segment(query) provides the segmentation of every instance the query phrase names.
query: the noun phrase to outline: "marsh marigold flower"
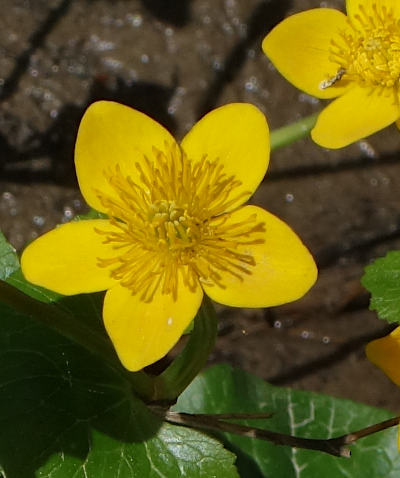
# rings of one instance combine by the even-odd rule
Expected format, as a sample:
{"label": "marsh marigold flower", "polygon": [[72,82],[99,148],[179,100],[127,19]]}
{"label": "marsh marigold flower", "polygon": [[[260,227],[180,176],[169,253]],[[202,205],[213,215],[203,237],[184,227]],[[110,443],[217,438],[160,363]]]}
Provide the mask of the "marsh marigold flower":
{"label": "marsh marigold flower", "polygon": [[29,281],[66,295],[107,290],[104,301],[103,316],[106,329],[124,366],[130,370],[138,370],[162,357],[172,348],[196,314],[205,293],[212,299],[223,304],[246,307],[265,307],[292,301],[304,295],[316,279],[316,268],[311,255],[293,231],[278,218],[256,206],[242,206],[263,179],[269,161],[269,134],[265,116],[256,108],[248,104],[230,104],[212,111],[197,123],[179,145],[166,129],[147,116],[131,108],[112,102],[101,101],[91,105],[84,115],[78,133],[75,152],[76,171],[82,195],[91,207],[106,214],[108,219],[83,220],[62,225],[37,239],[25,249],[21,260],[22,270]]}
{"label": "marsh marigold flower", "polygon": [[[373,341],[368,344],[366,348],[366,353],[369,360],[383,371],[396,385],[400,386],[400,327],[398,327],[388,335],[382,338]],[[398,446],[400,452],[400,434],[399,432]]]}
{"label": "marsh marigold flower", "polygon": [[378,131],[398,120],[400,116],[399,97],[400,75],[400,0],[346,0],[347,16],[335,9],[319,8],[302,12],[289,17],[276,26],[263,40],[263,50],[283,76],[298,88],[313,96],[324,99],[337,98],[322,111],[311,134],[315,142],[322,146],[330,148],[340,148]]}

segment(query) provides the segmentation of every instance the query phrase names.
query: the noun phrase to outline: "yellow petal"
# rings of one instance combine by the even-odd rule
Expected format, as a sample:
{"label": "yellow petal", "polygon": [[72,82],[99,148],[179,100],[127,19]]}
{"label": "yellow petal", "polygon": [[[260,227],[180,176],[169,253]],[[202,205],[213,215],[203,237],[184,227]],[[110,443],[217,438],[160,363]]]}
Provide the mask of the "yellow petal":
{"label": "yellow petal", "polygon": [[400,327],[398,327],[390,334],[382,338],[373,341],[368,344],[366,348],[366,354],[368,359],[377,366],[396,384],[400,386]]}
{"label": "yellow petal", "polygon": [[227,272],[221,272],[223,287],[203,285],[204,291],[215,301],[226,305],[244,307],[269,307],[293,301],[303,296],[315,282],[317,275],[316,265],[310,253],[290,227],[275,216],[257,206],[246,206],[232,213],[228,223],[235,223],[244,221],[255,213],[257,222],[263,222],[265,226],[264,243],[253,245],[243,245],[234,250],[238,252],[251,252],[256,264],[248,270],[252,271],[249,275],[243,274],[241,280]]}
{"label": "yellow petal", "polygon": [[[367,14],[373,18],[376,17],[375,6],[377,7],[377,11],[380,12],[382,7],[386,7],[387,11],[392,11],[394,15],[394,18],[398,20],[400,17],[400,4],[399,0],[346,0],[346,8],[348,16],[353,19],[355,15],[360,14],[360,6],[361,4]],[[358,22],[357,26],[360,24]]]}
{"label": "yellow petal", "polygon": [[383,93],[377,90],[373,90],[356,86],[343,96],[335,100],[322,111],[318,117],[316,125],[311,133],[312,139],[321,146],[328,148],[341,148],[370,135],[386,127],[398,119],[400,115],[400,110],[392,90],[388,90]]}
{"label": "yellow petal", "polygon": [[116,285],[115,281],[111,278],[107,269],[99,267],[97,263],[97,257],[106,258],[115,255],[110,245],[103,244],[104,236],[95,232],[95,228],[102,230],[109,230],[113,228],[107,220],[89,220],[72,222],[58,227],[40,237],[27,246],[21,257],[21,265],[22,271],[27,280],[35,284],[65,295],[70,295],[104,290]]}
{"label": "yellow petal", "polygon": [[104,171],[115,170],[117,164],[125,176],[129,176],[135,181],[140,177],[134,163],[143,161],[143,155],[147,155],[150,160],[154,157],[152,147],[163,150],[166,141],[169,145],[174,144],[175,140],[166,129],[146,115],[133,109],[115,102],[99,101],[91,105],[86,111],[81,121],[78,133],[75,150],[75,163],[78,180],[82,194],[89,205],[98,210],[105,212],[96,194],[96,189],[111,196],[115,194],[104,175]]}
{"label": "yellow petal", "polygon": [[298,88],[313,96],[320,98],[332,98],[342,94],[350,86],[344,79],[325,89],[320,88],[321,82],[332,78],[338,73],[340,65],[330,60],[331,56],[331,41],[339,36],[341,31],[348,29],[346,16],[338,10],[326,8],[309,10],[290,16],[277,25],[265,38],[262,45],[263,50],[281,74],[290,82]]}
{"label": "yellow petal", "polygon": [[123,365],[130,371],[137,371],[163,357],[174,346],[198,311],[202,300],[203,292],[199,286],[195,292],[190,291],[180,282],[178,290],[178,297],[176,303],[170,295],[164,295],[158,291],[150,303],[142,302],[139,295],[132,295],[129,289],[119,286],[107,292],[104,303],[103,316],[106,329],[113,343],[117,353]]}
{"label": "yellow petal", "polygon": [[262,180],[266,172],[269,161],[269,131],[266,119],[262,112],[252,105],[243,103],[236,103],[223,106],[212,111],[203,117],[182,140],[182,147],[190,159],[196,161],[202,159],[205,154],[209,160],[218,159],[224,165],[224,170],[228,176],[233,175],[242,182],[241,186],[234,189],[232,196],[246,192],[241,199],[241,203],[245,202],[255,190]]}

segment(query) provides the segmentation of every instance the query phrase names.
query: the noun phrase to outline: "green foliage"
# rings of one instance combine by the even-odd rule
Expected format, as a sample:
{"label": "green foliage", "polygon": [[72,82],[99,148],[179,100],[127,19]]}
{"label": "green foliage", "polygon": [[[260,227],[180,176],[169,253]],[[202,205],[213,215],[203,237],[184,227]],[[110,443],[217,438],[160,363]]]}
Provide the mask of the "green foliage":
{"label": "green foliage", "polygon": [[[389,412],[349,401],[318,394],[273,386],[252,375],[225,365],[213,367],[197,378],[179,398],[176,409],[190,413],[272,412],[274,416],[265,420],[240,421],[249,426],[256,426],[277,432],[310,438],[329,438],[341,435],[387,419],[391,416]],[[323,453],[274,445],[267,442],[227,434],[223,435],[225,446],[238,455],[237,465],[241,478],[337,478],[341,477],[354,478],[366,477],[371,478],[397,478],[400,474],[400,456],[397,449],[397,427],[362,439],[355,445],[351,446],[352,455],[351,459],[333,457]]]}
{"label": "green foliage", "polygon": [[54,306],[71,315],[71,320],[79,319],[98,333],[104,334],[105,332],[102,322],[102,306],[104,293],[82,294],[71,297],[62,295],[39,286],[37,286],[26,281],[20,269],[19,269],[7,278],[8,283],[27,295],[41,302],[48,304],[53,304]]}
{"label": "green foliage", "polygon": [[377,259],[374,263],[366,267],[364,276],[362,278],[362,284],[371,294],[370,309],[375,310],[380,318],[390,322],[400,322],[400,251],[391,251],[385,257]]}
{"label": "green foliage", "polygon": [[0,231],[0,280],[4,280],[16,270],[19,269],[19,262],[15,250],[6,240],[3,234]]}
{"label": "green foliage", "polygon": [[63,297],[62,295],[57,293],[35,285],[28,282],[25,279],[20,268],[19,268],[7,277],[7,282],[31,297],[39,301],[46,303],[51,303],[56,302]]}
{"label": "green foliage", "polygon": [[88,213],[75,216],[73,220],[76,221],[84,220],[97,219],[103,219],[109,217],[104,213],[103,213],[91,208]]}
{"label": "green foliage", "polygon": [[0,342],[2,357],[0,365],[0,466],[7,478],[31,478],[35,477],[68,478],[72,476],[85,478],[134,477],[141,478],[163,476],[170,478],[183,477],[208,477],[233,478],[238,476],[233,465],[234,456],[224,449],[216,440],[196,431],[163,423],[149,412],[142,402],[133,395],[128,383],[115,370],[91,355],[87,351],[48,329],[38,325],[30,319],[0,304],[1,327]]}

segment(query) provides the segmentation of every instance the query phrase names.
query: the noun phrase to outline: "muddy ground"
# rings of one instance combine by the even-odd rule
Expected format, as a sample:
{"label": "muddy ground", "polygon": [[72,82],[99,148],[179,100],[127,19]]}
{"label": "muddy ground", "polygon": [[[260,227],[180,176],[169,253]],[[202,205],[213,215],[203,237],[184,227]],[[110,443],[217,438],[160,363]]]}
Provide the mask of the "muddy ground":
{"label": "muddy ground", "polygon": [[[282,79],[259,49],[261,40],[271,27],[290,13],[313,7],[328,6],[343,9],[344,1],[281,0],[3,0],[0,26],[0,226],[8,238],[19,251],[26,242],[86,209],[78,190],[73,167],[73,145],[79,119],[87,105],[96,99],[113,99],[140,109],[167,126],[177,137],[181,137],[200,116],[216,106],[233,101],[252,102],[265,112],[273,129],[323,108],[323,103],[300,92]],[[400,247],[400,183],[399,132],[393,127],[338,152],[321,149],[307,139],[274,153],[269,172],[252,200],[290,223],[315,255],[321,272],[318,283],[305,298],[291,305],[263,311],[219,308],[221,316],[220,336],[211,362],[227,361],[259,375],[272,383],[323,392],[397,410],[400,406],[400,391],[365,359],[364,346],[367,341],[388,331],[388,326],[368,310],[368,297],[358,283],[364,266],[388,250]]]}

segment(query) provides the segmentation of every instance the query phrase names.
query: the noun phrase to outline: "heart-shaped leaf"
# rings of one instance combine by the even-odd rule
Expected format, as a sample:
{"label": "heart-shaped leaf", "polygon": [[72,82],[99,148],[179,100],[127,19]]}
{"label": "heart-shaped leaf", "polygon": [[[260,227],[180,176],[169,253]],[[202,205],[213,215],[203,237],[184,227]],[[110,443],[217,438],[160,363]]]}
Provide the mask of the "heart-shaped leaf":
{"label": "heart-shaped leaf", "polygon": [[[315,393],[275,387],[248,373],[225,365],[219,365],[208,370],[194,381],[179,398],[176,409],[190,413],[222,413],[245,412],[249,413],[264,412],[272,412],[271,418],[264,420],[254,420],[243,422],[249,426],[255,426],[277,432],[308,438],[325,439],[345,434],[384,420],[392,416],[389,412],[349,401]],[[241,478],[358,478],[362,477],[375,478],[398,478],[400,474],[400,456],[397,449],[397,427],[364,438],[351,447],[352,456],[350,459],[334,457],[324,453],[275,445],[271,443],[230,434],[223,434],[225,445],[238,455],[237,465]]]}
{"label": "heart-shaped leaf", "polygon": [[390,251],[385,257],[377,259],[374,263],[366,267],[365,272],[362,278],[362,284],[371,294],[370,309],[375,310],[380,318],[390,322],[400,322],[400,251]]}

